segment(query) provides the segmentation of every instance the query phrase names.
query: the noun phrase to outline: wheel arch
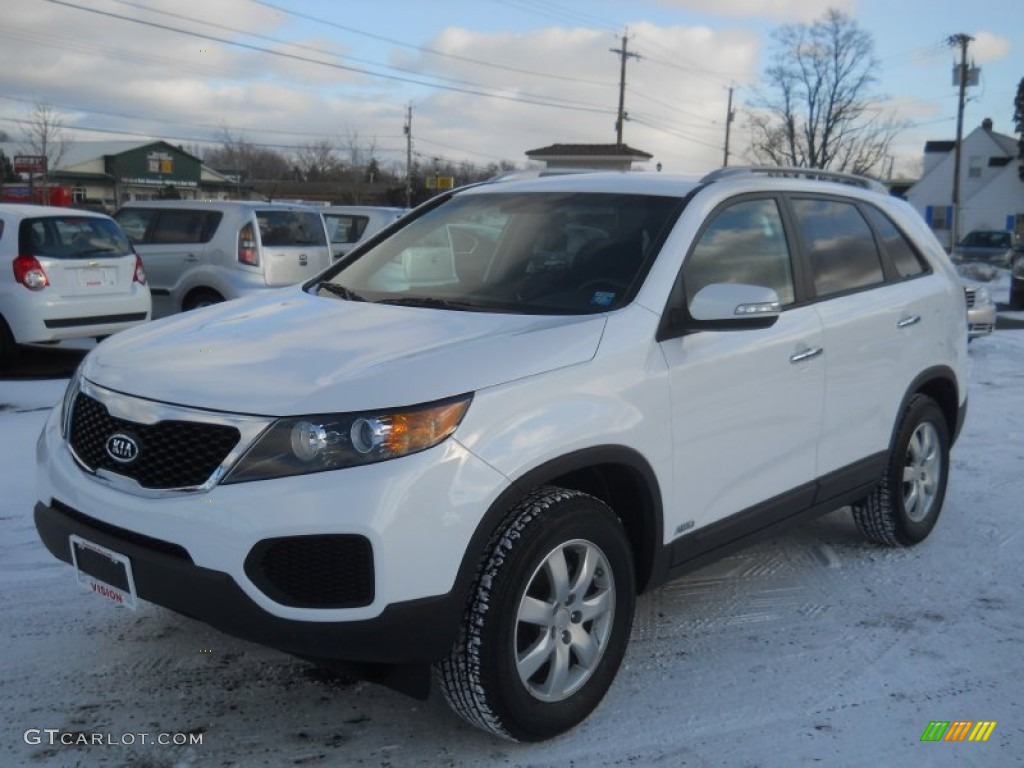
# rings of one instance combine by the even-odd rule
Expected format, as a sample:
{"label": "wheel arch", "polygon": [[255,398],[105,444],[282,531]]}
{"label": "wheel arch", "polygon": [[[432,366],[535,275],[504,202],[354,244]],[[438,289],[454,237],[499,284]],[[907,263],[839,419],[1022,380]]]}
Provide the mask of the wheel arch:
{"label": "wheel arch", "polygon": [[463,599],[467,597],[482,558],[487,556],[487,546],[503,520],[518,502],[534,489],[544,485],[552,485],[585,492],[604,501],[622,521],[634,556],[637,588],[639,593],[660,582],[667,565],[662,542],[663,522],[662,497],[656,475],[647,460],[635,450],[624,446],[606,445],[580,450],[551,460],[530,470],[512,482],[490,506],[478,525],[463,556],[456,579],[455,590]]}
{"label": "wheel arch", "polygon": [[903,398],[898,412],[892,440],[894,440],[899,427],[899,422],[913,395],[923,394],[935,401],[944,415],[950,437],[951,444],[956,440],[964,421],[966,406],[966,400],[962,408],[960,401],[960,391],[955,372],[947,366],[938,366],[925,370],[914,379]]}

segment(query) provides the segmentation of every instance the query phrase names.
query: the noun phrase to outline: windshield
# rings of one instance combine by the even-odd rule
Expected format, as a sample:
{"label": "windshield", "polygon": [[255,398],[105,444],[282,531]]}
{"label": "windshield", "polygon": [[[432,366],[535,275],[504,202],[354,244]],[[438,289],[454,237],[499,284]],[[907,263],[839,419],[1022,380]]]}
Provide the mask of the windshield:
{"label": "windshield", "polygon": [[458,196],[421,216],[355,260],[344,263],[316,288],[322,294],[344,299],[456,309],[543,314],[571,314],[601,312],[622,306],[638,288],[662,238],[681,207],[680,198],[592,193],[491,193]]}
{"label": "windshield", "polygon": [[131,245],[122,231],[112,219],[88,216],[65,215],[26,219],[22,221],[19,230],[19,248],[21,253],[41,257],[64,259],[118,257],[134,253]]}

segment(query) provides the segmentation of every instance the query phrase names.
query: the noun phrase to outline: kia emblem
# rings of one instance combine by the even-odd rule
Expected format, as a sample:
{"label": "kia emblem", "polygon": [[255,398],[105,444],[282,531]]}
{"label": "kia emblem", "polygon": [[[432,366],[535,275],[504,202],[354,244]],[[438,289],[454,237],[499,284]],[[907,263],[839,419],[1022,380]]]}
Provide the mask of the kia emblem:
{"label": "kia emblem", "polygon": [[133,438],[123,433],[115,433],[108,438],[105,446],[107,454],[114,460],[122,464],[126,464],[130,463],[136,459],[139,453],[139,446]]}

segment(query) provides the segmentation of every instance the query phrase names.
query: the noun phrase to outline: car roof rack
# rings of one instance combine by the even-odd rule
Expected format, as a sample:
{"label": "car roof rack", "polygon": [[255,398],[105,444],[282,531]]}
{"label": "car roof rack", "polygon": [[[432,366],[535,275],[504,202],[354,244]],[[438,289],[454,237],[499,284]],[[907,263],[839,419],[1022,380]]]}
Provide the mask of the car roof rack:
{"label": "car roof rack", "polygon": [[767,176],[801,178],[843,183],[886,194],[890,191],[880,182],[871,178],[855,174],[815,168],[783,166],[735,166],[717,169],[707,174],[701,180],[702,184],[738,176],[759,174]]}

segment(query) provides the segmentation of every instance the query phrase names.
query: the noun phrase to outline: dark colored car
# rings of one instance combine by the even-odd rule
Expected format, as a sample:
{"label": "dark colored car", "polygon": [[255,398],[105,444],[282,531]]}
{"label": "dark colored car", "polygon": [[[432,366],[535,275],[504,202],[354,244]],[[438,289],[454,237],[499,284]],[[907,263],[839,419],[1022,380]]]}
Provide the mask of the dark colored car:
{"label": "dark colored car", "polygon": [[998,230],[975,230],[968,233],[954,250],[952,256],[955,261],[980,261],[994,263],[1007,266],[1006,257],[1012,243],[1010,231]]}
{"label": "dark colored car", "polygon": [[1009,307],[1014,310],[1024,310],[1024,241],[1009,251],[1007,258],[1010,262],[1011,272],[1011,281],[1009,295]]}

